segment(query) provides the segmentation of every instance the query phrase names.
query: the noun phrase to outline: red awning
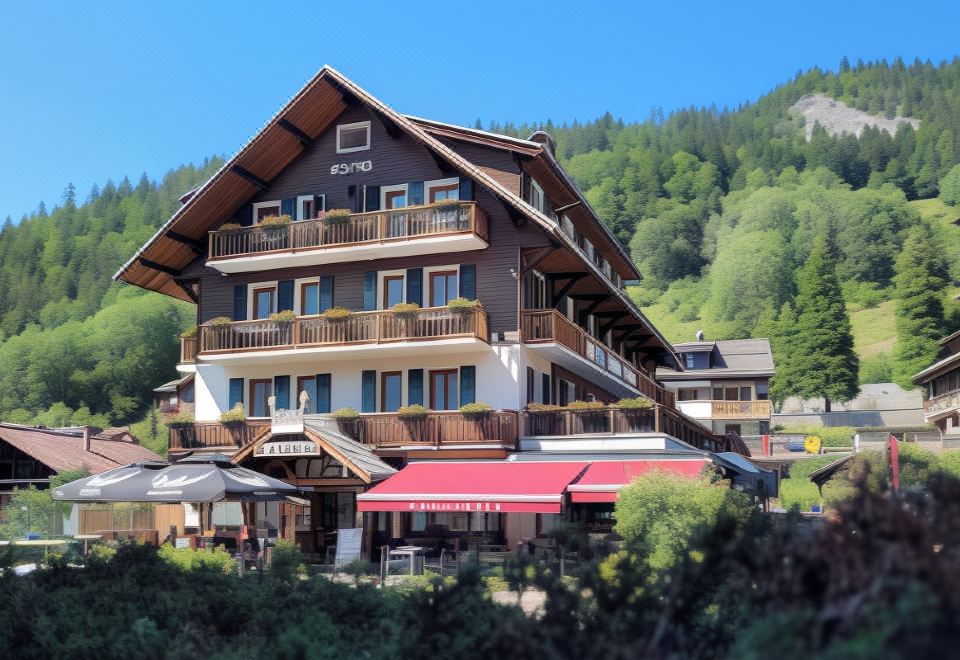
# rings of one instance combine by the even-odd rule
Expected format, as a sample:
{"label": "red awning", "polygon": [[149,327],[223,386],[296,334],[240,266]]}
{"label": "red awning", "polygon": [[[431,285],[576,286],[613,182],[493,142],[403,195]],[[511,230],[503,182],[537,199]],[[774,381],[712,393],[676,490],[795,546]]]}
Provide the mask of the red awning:
{"label": "red awning", "polygon": [[357,498],[358,512],[370,511],[445,512],[449,511],[535,513],[560,513],[564,491],[588,466],[589,462],[435,462],[437,463],[412,463]]}
{"label": "red awning", "polygon": [[660,470],[692,477],[700,473],[707,459],[691,459],[624,461],[613,461],[593,462],[587,471],[575,484],[568,487],[573,503],[610,503],[616,501],[619,489],[628,484],[635,478],[651,470]]}

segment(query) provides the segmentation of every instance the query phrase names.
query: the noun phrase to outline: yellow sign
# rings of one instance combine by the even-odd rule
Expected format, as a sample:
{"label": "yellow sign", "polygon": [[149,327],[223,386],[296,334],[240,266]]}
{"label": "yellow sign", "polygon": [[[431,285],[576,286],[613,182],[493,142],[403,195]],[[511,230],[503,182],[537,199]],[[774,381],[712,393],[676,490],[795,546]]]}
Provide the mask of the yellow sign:
{"label": "yellow sign", "polygon": [[815,454],[819,453],[821,446],[821,438],[817,436],[813,435],[805,436],[804,447],[806,452],[811,454]]}

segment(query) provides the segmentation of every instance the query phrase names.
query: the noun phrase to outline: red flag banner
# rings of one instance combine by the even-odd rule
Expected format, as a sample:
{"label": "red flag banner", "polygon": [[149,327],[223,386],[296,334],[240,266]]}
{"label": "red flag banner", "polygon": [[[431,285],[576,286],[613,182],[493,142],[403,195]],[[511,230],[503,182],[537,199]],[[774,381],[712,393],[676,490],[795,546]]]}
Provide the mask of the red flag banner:
{"label": "red flag banner", "polygon": [[890,434],[887,441],[888,447],[888,455],[892,481],[894,491],[898,493],[900,485],[899,454],[899,444],[896,437]]}

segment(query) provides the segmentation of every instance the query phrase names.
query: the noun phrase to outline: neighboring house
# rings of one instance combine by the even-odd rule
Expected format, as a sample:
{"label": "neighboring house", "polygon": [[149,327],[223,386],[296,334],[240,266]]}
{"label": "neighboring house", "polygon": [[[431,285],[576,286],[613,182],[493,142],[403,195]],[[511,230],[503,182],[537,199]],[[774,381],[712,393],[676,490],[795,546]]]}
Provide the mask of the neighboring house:
{"label": "neighboring house", "polygon": [[[367,523],[367,547],[440,526],[451,532],[487,532],[510,543],[545,531],[560,512],[569,484],[582,476],[591,460],[583,451],[694,453],[702,463],[705,451],[747,451],[738,438],[715,435],[678,411],[673,395],[654,380],[658,365],[685,370],[673,348],[626,294],[624,285],[641,277],[633,262],[556,161],[552,137],[542,132],[520,139],[399,114],[327,66],[207,182],[182,198],[183,205],[116,275],[116,279],[196,304],[198,331],[183,337],[179,372],[193,376],[195,424],[171,428],[170,451],[175,456],[188,451],[225,451],[244,464],[311,490],[310,506],[258,507],[258,520],[294,531],[305,550],[328,548],[338,528]],[[445,460],[447,464],[420,471],[416,503],[362,498],[372,486],[412,461]],[[497,492],[450,493],[449,461],[481,461],[505,479]],[[529,403],[565,405],[577,400],[610,403],[633,397],[647,397],[651,408],[628,414],[612,408],[590,413],[525,411]],[[560,461],[496,468],[516,452],[574,452],[579,469]],[[483,402],[493,410],[472,419],[459,413],[461,405]],[[614,504],[608,499],[586,499],[608,522]],[[220,415],[238,407],[246,414],[245,423],[221,424]],[[414,418],[400,415],[401,408],[420,404],[430,411]],[[360,412],[357,419],[332,419],[334,411],[350,407]],[[627,478],[620,457],[618,481],[597,484],[614,489]],[[473,462],[461,466],[467,473],[486,469]],[[550,492],[535,494],[523,490],[543,486]]]}
{"label": "neighboring house", "polygon": [[689,416],[696,419],[716,433],[735,432],[743,436],[763,435],[769,432],[772,407],[769,397],[769,380],[775,372],[772,354],[768,339],[762,338],[707,341],[700,332],[695,342],[674,344],[674,349],[679,356],[684,367],[682,371],[668,367],[658,367],[657,380],[676,393],[680,410]]}
{"label": "neighboring house", "polygon": [[131,463],[164,459],[141,445],[125,428],[101,429],[94,427],[47,428],[0,423],[0,516],[15,488],[24,488],[32,485],[42,489],[48,487],[50,478],[62,472],[83,470],[93,474]]}
{"label": "neighboring house", "polygon": [[162,415],[193,414],[194,410],[194,373],[188,373],[180,378],[162,385],[153,390],[155,407]]}
{"label": "neighboring house", "polygon": [[914,376],[912,381],[923,389],[924,397],[923,407],[924,421],[934,425],[941,431],[945,443],[952,441],[954,447],[960,442],[960,330],[942,339],[940,343],[943,348],[942,359]]}

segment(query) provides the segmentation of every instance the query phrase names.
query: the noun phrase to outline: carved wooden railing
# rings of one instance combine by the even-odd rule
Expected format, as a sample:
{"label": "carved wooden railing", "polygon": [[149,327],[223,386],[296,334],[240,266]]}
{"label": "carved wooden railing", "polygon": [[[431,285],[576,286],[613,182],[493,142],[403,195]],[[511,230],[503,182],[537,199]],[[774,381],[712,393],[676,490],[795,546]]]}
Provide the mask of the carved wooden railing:
{"label": "carved wooden railing", "polygon": [[414,206],[397,209],[353,214],[341,221],[317,219],[291,222],[287,225],[267,227],[257,225],[231,230],[218,230],[209,233],[208,259],[217,259],[272,252],[311,250],[320,248],[407,241],[414,238],[471,233],[488,242],[489,236],[489,221],[485,212],[474,201],[463,201],[452,207],[447,203]]}
{"label": "carved wooden railing", "polygon": [[929,416],[960,407],[960,390],[954,390],[935,397],[923,402],[924,415]]}
{"label": "carved wooden railing", "polygon": [[249,420],[243,423],[233,424],[224,424],[220,422],[197,422],[184,426],[173,426],[169,427],[168,444],[170,450],[202,449],[220,447],[241,447],[253,441],[271,422],[267,420]]}
{"label": "carved wooden railing", "polygon": [[524,310],[521,315],[521,335],[524,343],[558,343],[590,361],[608,373],[639,391],[646,397],[657,403],[675,408],[675,394],[662,388],[651,378],[637,369],[599,341],[577,326],[555,309],[545,310]]}
{"label": "carved wooden railing", "polygon": [[717,401],[715,400],[711,402],[711,417],[723,419],[766,419],[771,417],[772,411],[772,403],[768,400],[736,401]]}
{"label": "carved wooden railing", "polygon": [[191,363],[195,361],[198,348],[198,339],[195,335],[194,337],[181,337],[181,346],[180,363]]}
{"label": "carved wooden railing", "polygon": [[623,433],[663,433],[700,449],[711,451],[733,451],[750,456],[747,446],[741,441],[737,443],[732,437],[715,434],[702,425],[688,418],[676,410],[662,405],[656,405],[648,409],[640,410],[624,410],[614,407],[588,411],[577,411],[566,409],[539,412],[527,411],[522,412],[522,436],[527,437],[585,435],[599,435]]}
{"label": "carved wooden railing", "polygon": [[199,329],[200,353],[216,353],[285,348],[290,349],[335,345],[374,344],[470,337],[489,342],[489,331],[486,311],[478,305],[472,309],[461,311],[452,311],[445,308],[424,308],[412,314],[397,314],[391,311],[357,312],[344,319],[331,320],[318,316],[299,316],[292,322],[284,323],[268,320],[232,322],[228,324],[201,325]]}
{"label": "carved wooden railing", "polygon": [[342,420],[337,423],[342,432],[358,441],[376,448],[386,448],[406,446],[452,447],[468,445],[487,445],[515,449],[518,437],[518,413],[514,411],[493,411],[474,419],[465,418],[459,411],[431,411],[423,418],[411,420],[400,419],[396,413],[384,413],[364,414],[354,420]]}

